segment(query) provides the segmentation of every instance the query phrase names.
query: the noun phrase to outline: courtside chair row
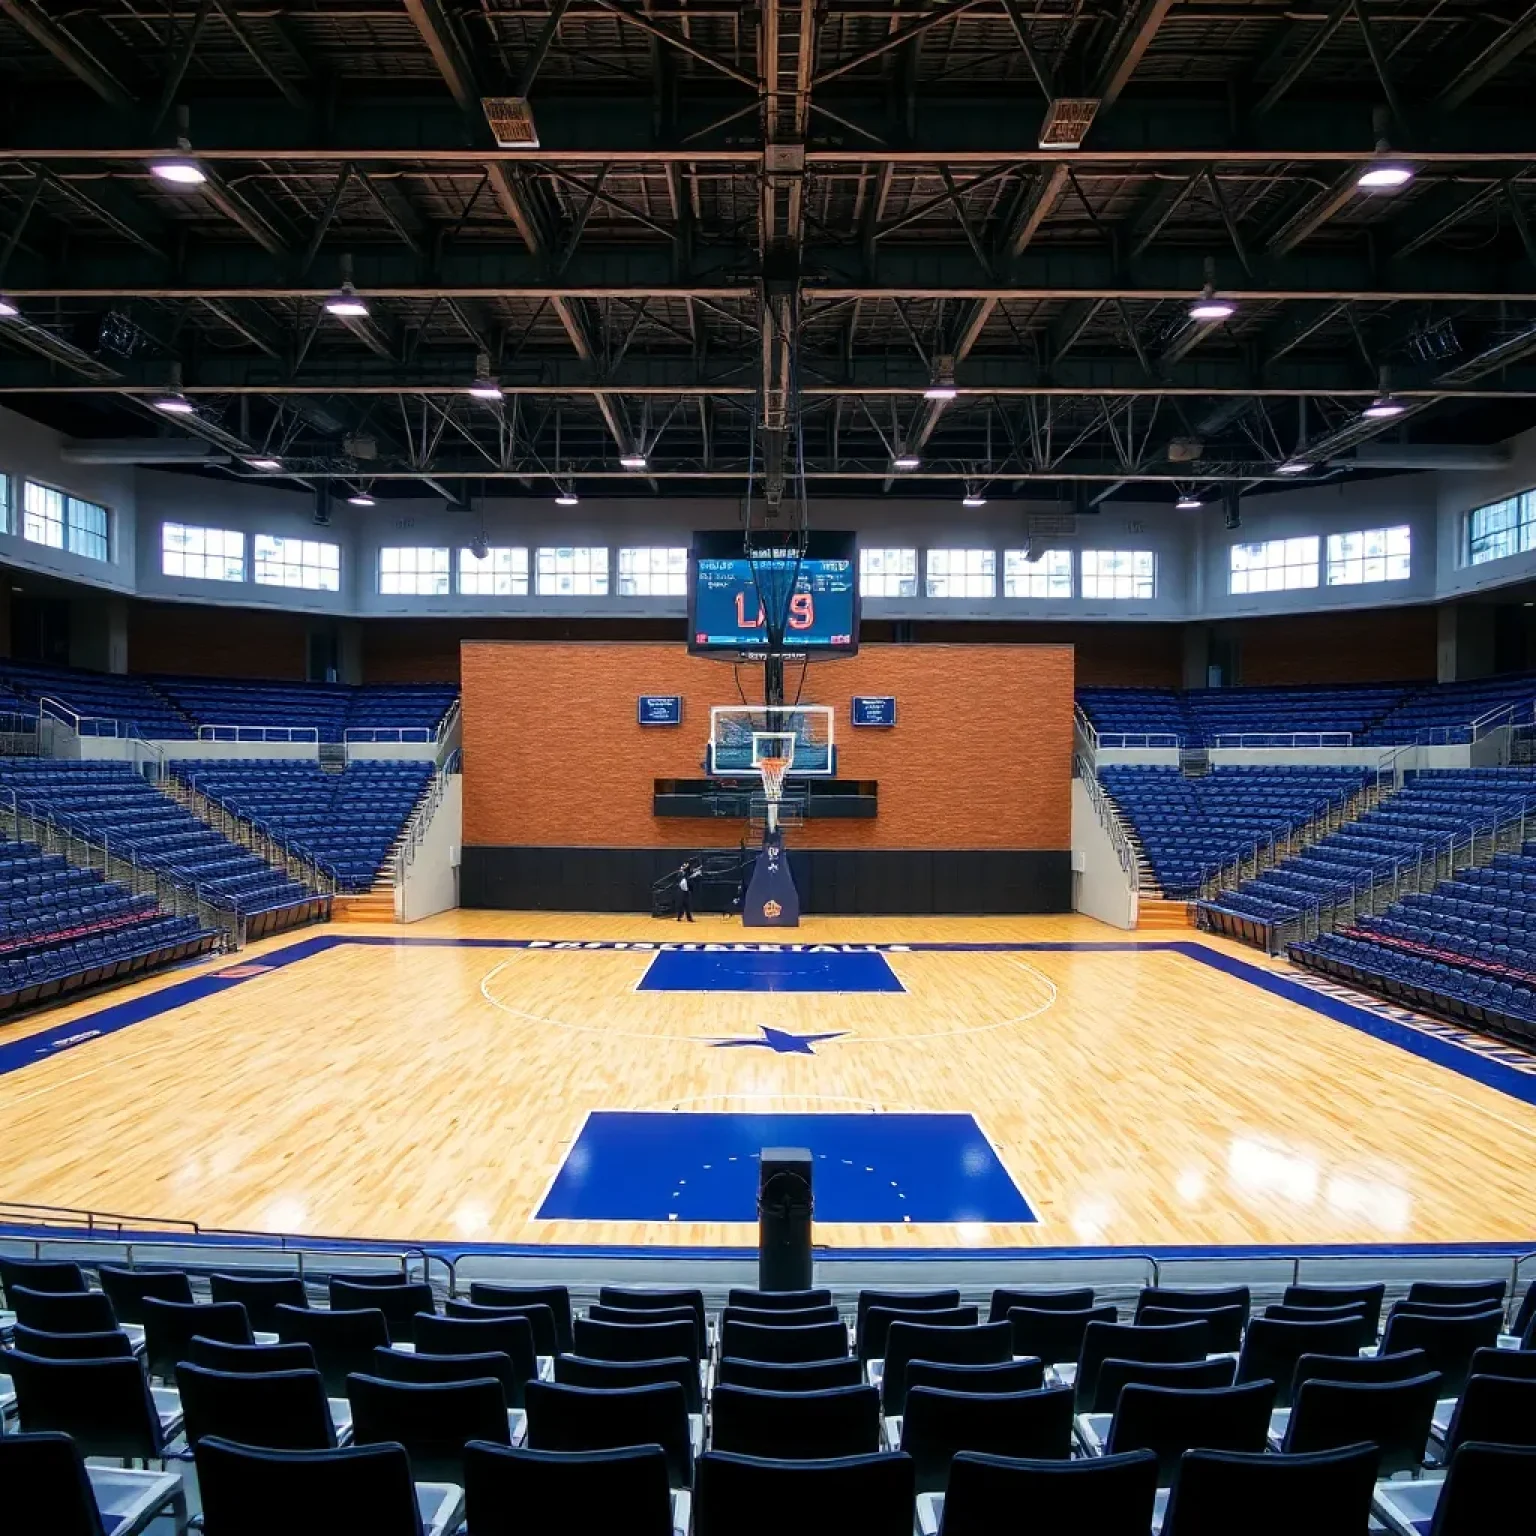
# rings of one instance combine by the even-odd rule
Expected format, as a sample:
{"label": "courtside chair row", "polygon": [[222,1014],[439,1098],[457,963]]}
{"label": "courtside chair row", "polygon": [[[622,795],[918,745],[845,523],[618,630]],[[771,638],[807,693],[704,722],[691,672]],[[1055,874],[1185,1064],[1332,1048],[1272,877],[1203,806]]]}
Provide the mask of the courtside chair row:
{"label": "courtside chair row", "polygon": [[[1029,1507],[1045,1530],[1162,1531],[1269,1530],[1271,1517],[1360,1534],[1371,1510],[1393,1531],[1471,1532],[1536,1453],[1536,1284],[1506,1317],[1504,1283],[1417,1284],[1383,1316],[1384,1286],[1294,1287],[1257,1317],[1248,1288],[1142,1291],[1128,1321],[1089,1288],[996,1290],[985,1318],[956,1291],[861,1293],[850,1327],[824,1290],[790,1295],[735,1291],[711,1323],[700,1292],[608,1289],[580,1316],[564,1289],[478,1285],[439,1312],[432,1287],[397,1273],[331,1277],[327,1308],[314,1308],[299,1277],[211,1275],[212,1303],[197,1303],[186,1272],[100,1267],[96,1292],[75,1264],[0,1260],[0,1282],[13,1315],[0,1392],[16,1422],[2,1444],[31,1498],[106,1511],[176,1510],[183,1483],[150,1470],[192,1463],[209,1536],[275,1528],[284,1509],[367,1511],[374,1530],[499,1532],[543,1509],[568,1529],[623,1513],[622,1529],[778,1532],[790,1508],[797,1528],[905,1533],[1012,1530],[1003,1511]],[[80,1456],[144,1461],[143,1473],[81,1467]]]}

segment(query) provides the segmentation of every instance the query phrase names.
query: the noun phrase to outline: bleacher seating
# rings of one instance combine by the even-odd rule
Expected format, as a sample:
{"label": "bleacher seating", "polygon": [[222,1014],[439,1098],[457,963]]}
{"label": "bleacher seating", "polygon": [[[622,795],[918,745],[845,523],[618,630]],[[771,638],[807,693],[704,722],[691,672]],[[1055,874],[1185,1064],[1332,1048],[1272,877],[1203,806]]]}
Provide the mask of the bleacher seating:
{"label": "bleacher seating", "polygon": [[1519,767],[1498,769],[1432,770],[1410,775],[1404,788],[1358,818],[1232,890],[1221,890],[1205,909],[1213,926],[1254,942],[1262,942],[1258,929],[1294,921],[1315,905],[1334,905],[1394,868],[1411,863],[1474,830],[1501,825],[1536,804],[1536,770]]}
{"label": "bleacher seating", "polygon": [[320,742],[368,739],[376,732],[382,739],[432,740],[459,691],[451,684],[363,685],[271,682],[121,675],[6,661],[0,663],[0,712],[36,717],[40,699],[53,699],[82,719],[81,732],[88,735],[117,735],[131,726],[147,738],[191,739],[201,726],[315,730]]}
{"label": "bleacher seating", "polygon": [[52,819],[57,825],[130,856],[150,869],[162,870],[195,884],[205,898],[238,911],[243,919],[260,918],[261,932],[312,916],[314,899],[308,892],[253,853],[204,824],[121,762],[24,758],[0,758],[0,786],[13,791],[22,810]]}
{"label": "bleacher seating", "polygon": [[338,773],[324,771],[314,760],[180,761],[174,765],[175,776],[236,814],[249,819],[336,877],[339,889],[349,892],[367,891],[374,882],[432,775],[432,764],[419,761],[356,761]]}
{"label": "bleacher seating", "polygon": [[1076,700],[1108,746],[1283,745],[1298,737],[1297,745],[1463,744],[1472,741],[1472,722],[1509,706],[1509,724],[1531,724],[1536,696],[1536,677],[1523,674],[1475,681],[1404,686],[1388,684],[1218,688],[1185,690],[1083,688]]}
{"label": "bleacher seating", "polygon": [[[1536,1436],[1536,1283],[1511,1296],[1503,1279],[1399,1286],[1382,1326],[1382,1286],[1289,1286],[1261,1266],[1250,1290],[1088,1289],[1073,1296],[1103,1314],[1065,1356],[950,1370],[1030,1371],[1028,1386],[920,1378],[917,1363],[900,1412],[890,1406],[891,1355],[859,1360],[853,1322],[878,1310],[844,1295],[826,1349],[861,1378],[856,1384],[775,1391],[737,1384],[718,1300],[657,1326],[645,1291],[623,1293],[634,1322],[598,1324],[603,1359],[525,1360],[515,1373],[506,1354],[420,1348],[422,1335],[462,1302],[402,1272],[333,1272],[313,1253],[293,1278],[308,1305],[279,1307],[278,1330],[319,1342],[279,1342],[255,1332],[241,1302],[204,1300],[227,1277],[200,1270],[155,1273],[155,1289],[177,1289],[178,1301],[142,1300],[144,1327],[123,1316],[80,1267],[0,1258],[0,1277],[16,1326],[0,1316],[5,1509],[27,1512],[26,1529],[125,1530],[108,1513],[165,1508],[216,1536],[315,1526],[452,1535],[467,1515],[470,1535],[540,1528],[633,1530],[645,1536],[784,1530],[786,1510],[806,1536],[995,1534],[1028,1513],[1032,1528],[1147,1536],[1161,1512],[1170,1532],[1315,1527],[1326,1532],[1429,1531],[1439,1501],[1484,1512],[1455,1532],[1521,1528],[1511,1474],[1530,1471]],[[714,1345],[704,1358],[646,1359],[647,1333],[693,1331],[701,1316]],[[1027,1289],[995,1293],[991,1312],[1049,1314],[1062,1293]],[[955,1357],[978,1353],[968,1343],[1013,1323],[939,1327]],[[1210,1356],[1209,1319],[1239,1313],[1235,1348]],[[383,1316],[415,1308],[416,1347],[389,1336]],[[132,1456],[157,1461],[163,1470],[127,1473],[90,1462]],[[136,1295],[131,1268],[101,1276],[117,1296]],[[881,1294],[885,1311],[928,1298]],[[1254,1523],[1257,1509],[1285,1511],[1280,1524]],[[63,1518],[96,1504],[102,1523]],[[793,1311],[759,1328],[798,1328]],[[604,1378],[604,1360],[633,1362]],[[37,1330],[43,1311],[62,1331]],[[527,1319],[503,1319],[532,1338]]]}
{"label": "bleacher seating", "polygon": [[75,870],[59,855],[45,853],[32,843],[0,840],[0,1013],[208,951],[217,936],[191,919],[162,913],[152,896],[138,896],[94,871]]}
{"label": "bleacher seating", "polygon": [[322,742],[340,742],[352,731],[354,739],[366,739],[373,734],[392,739],[392,733],[405,732],[405,740],[430,741],[458,692],[453,685],[379,685],[356,687],[341,684],[216,681],[201,679],[154,678],[153,685],[197,724],[207,727],[268,727],[314,729]]}
{"label": "bleacher seating", "polygon": [[1362,769],[1300,766],[1219,768],[1199,777],[1187,777],[1174,768],[1117,766],[1101,768],[1100,782],[1135,829],[1148,863],[1165,896],[1180,897],[1196,894],[1204,877],[1251,849],[1255,842],[1281,835],[1305,824],[1331,806],[1340,806],[1363,787],[1367,776]]}
{"label": "bleacher seating", "polygon": [[1464,869],[1424,894],[1410,894],[1377,915],[1361,917],[1352,927],[1291,948],[1292,957],[1300,963],[1456,1021],[1536,1045],[1536,842],[1527,842],[1519,853],[1499,853],[1488,866]]}

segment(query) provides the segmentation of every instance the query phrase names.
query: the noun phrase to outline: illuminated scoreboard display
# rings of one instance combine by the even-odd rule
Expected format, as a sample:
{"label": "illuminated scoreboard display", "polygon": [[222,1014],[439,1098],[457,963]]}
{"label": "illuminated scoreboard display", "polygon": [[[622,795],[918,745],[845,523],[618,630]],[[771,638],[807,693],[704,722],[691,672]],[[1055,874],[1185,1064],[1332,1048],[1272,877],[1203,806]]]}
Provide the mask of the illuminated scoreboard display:
{"label": "illuminated scoreboard display", "polygon": [[[783,550],[781,559],[746,559],[740,533],[696,533],[690,554],[689,583],[689,644],[692,651],[748,653],[764,648],[767,639],[765,617],[754,562],[767,594],[783,593],[796,559],[793,550]],[[856,546],[853,534],[819,533],[812,536],[799,566],[788,608],[783,644],[785,651],[827,656],[850,655],[857,651],[859,611]]]}

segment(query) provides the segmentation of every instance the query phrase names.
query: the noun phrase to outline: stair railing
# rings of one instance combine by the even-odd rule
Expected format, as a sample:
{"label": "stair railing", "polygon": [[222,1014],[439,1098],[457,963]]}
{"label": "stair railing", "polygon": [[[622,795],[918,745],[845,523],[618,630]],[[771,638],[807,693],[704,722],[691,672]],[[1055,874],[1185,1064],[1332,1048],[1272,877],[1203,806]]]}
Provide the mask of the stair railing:
{"label": "stair railing", "polygon": [[1109,837],[1123,872],[1137,880],[1144,871],[1142,863],[1128,835],[1117,807],[1098,779],[1089,760],[1079,754],[1074,761],[1075,776],[1082,781],[1100,823]]}
{"label": "stair railing", "polygon": [[238,812],[206,792],[197,782],[198,774],[187,776],[178,767],[170,767],[160,786],[168,796],[229,840],[255,854],[271,866],[319,895],[336,895],[339,881],[334,869],[296,848],[287,837],[258,818]]}
{"label": "stair railing", "polygon": [[408,870],[446,793],[449,773],[435,770],[402,830],[393,858],[393,880],[397,892],[403,888]]}
{"label": "stair railing", "polygon": [[175,916],[194,916],[203,928],[219,933],[219,949],[239,949],[244,941],[244,921],[239,903],[233,898],[209,891],[203,885],[185,875],[145,864],[130,846],[111,846],[106,837],[95,838],[59,822],[52,812],[42,813],[22,803],[14,789],[0,787],[0,827],[13,839],[34,844],[47,853],[61,854],[72,867],[94,871],[138,895],[151,895],[161,909]]}

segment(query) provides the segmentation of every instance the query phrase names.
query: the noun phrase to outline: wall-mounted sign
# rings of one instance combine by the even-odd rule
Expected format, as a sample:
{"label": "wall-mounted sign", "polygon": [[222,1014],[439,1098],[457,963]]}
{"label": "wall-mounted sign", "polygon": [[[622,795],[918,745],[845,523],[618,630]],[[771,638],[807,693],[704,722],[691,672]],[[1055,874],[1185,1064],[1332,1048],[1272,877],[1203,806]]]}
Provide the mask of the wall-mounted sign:
{"label": "wall-mounted sign", "polygon": [[851,722],[854,727],[893,727],[896,722],[896,698],[884,696],[855,696],[852,700]]}
{"label": "wall-mounted sign", "polygon": [[679,726],[682,722],[683,700],[681,695],[640,695],[637,701],[637,719],[640,726]]}

